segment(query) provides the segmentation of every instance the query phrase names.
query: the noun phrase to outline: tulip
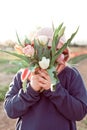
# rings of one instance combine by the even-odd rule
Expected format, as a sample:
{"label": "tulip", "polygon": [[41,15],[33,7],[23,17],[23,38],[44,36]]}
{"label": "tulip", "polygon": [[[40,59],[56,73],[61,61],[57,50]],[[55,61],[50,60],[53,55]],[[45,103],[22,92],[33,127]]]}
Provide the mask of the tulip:
{"label": "tulip", "polygon": [[15,45],[15,47],[14,47],[16,51],[20,54],[23,54],[22,47],[23,46]]}
{"label": "tulip", "polygon": [[38,36],[38,39],[41,45],[43,45],[47,44],[48,40],[47,36],[43,35],[39,35],[41,36]]}
{"label": "tulip", "polygon": [[34,55],[34,49],[31,45],[27,45],[27,46],[23,48],[23,52],[26,56],[33,57]]}
{"label": "tulip", "polygon": [[60,54],[60,55],[57,60],[57,62],[62,64],[64,59],[64,54]]}
{"label": "tulip", "polygon": [[21,78],[22,83],[23,82],[27,80],[31,73],[28,68],[24,69],[22,71]]}
{"label": "tulip", "polygon": [[43,69],[47,69],[48,68],[50,63],[50,59],[46,58],[47,57],[42,57],[42,60],[40,61],[39,62],[40,67]]}

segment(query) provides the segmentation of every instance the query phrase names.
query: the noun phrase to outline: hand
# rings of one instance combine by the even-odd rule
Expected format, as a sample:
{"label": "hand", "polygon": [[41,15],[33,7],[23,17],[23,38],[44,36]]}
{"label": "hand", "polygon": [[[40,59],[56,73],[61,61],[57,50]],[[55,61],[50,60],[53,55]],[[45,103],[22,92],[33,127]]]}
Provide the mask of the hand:
{"label": "hand", "polygon": [[66,64],[60,64],[56,67],[56,71],[58,72],[58,75],[66,66]]}
{"label": "hand", "polygon": [[40,91],[41,90],[41,86],[39,81],[40,79],[40,75],[38,74],[33,73],[30,79],[30,84],[32,88],[36,91]]}
{"label": "hand", "polygon": [[51,88],[51,79],[49,75],[46,70],[42,69],[38,71],[38,72],[40,76],[39,78],[40,86],[43,90],[47,90]]}

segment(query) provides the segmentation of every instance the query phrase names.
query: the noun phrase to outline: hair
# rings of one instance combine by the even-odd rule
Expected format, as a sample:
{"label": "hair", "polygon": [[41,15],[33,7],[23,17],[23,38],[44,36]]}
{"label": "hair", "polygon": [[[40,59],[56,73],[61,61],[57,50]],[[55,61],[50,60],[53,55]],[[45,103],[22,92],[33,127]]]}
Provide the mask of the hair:
{"label": "hair", "polygon": [[54,33],[52,28],[44,27],[46,28],[42,28],[38,30],[36,35],[39,36],[40,35],[44,35],[48,37],[50,39],[51,38],[52,40],[53,36],[53,32]]}

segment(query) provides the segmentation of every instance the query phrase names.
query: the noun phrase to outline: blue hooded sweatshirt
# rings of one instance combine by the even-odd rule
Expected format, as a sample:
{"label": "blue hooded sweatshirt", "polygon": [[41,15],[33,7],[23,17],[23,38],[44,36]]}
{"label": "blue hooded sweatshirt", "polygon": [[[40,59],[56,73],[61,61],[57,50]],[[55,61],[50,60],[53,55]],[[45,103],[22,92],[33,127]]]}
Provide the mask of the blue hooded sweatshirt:
{"label": "blue hooded sweatshirt", "polygon": [[60,81],[56,86],[56,91],[46,90],[40,93],[33,90],[31,86],[29,85],[29,81],[27,84],[26,91],[23,91],[22,87],[21,76],[21,72],[18,72],[15,76],[11,84],[10,85],[9,91],[6,94],[5,102],[4,103],[4,107],[6,111],[8,116],[11,118],[18,118],[18,120],[16,126],[16,130],[76,130],[76,121],[83,119],[87,112],[87,92],[84,85],[83,81],[80,74],[76,68],[72,67],[72,68],[67,66],[58,76],[58,77]]}

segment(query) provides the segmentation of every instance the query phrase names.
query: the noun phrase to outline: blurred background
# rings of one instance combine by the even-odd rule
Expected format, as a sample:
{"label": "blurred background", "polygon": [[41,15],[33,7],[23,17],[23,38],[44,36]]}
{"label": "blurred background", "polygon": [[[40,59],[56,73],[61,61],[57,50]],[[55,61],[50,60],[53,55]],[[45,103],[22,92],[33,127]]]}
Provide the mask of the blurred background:
{"label": "blurred background", "polygon": [[[73,65],[78,68],[82,76],[86,86],[87,87],[87,36],[87,17],[86,13],[87,11],[87,7],[86,0],[50,0],[30,0],[0,0],[0,49],[10,50],[12,51],[17,40],[16,35],[16,31],[19,35],[21,40],[23,40],[25,36],[29,36],[30,32],[35,30],[40,27],[52,27],[52,22],[56,28],[59,24],[63,22],[66,27],[65,34],[66,39],[76,30],[79,25],[79,30],[77,34],[73,40],[70,46],[71,54],[71,58],[69,62],[72,66]],[[15,124],[16,120],[9,119],[4,111],[3,107],[3,103],[5,94],[9,87],[9,84],[11,81],[16,72],[20,69],[20,67],[14,60],[15,57],[8,55],[4,53],[0,53],[0,114],[0,130],[14,130],[15,128]],[[77,121],[78,130],[87,130],[87,117],[85,117],[82,121],[78,122]]]}

